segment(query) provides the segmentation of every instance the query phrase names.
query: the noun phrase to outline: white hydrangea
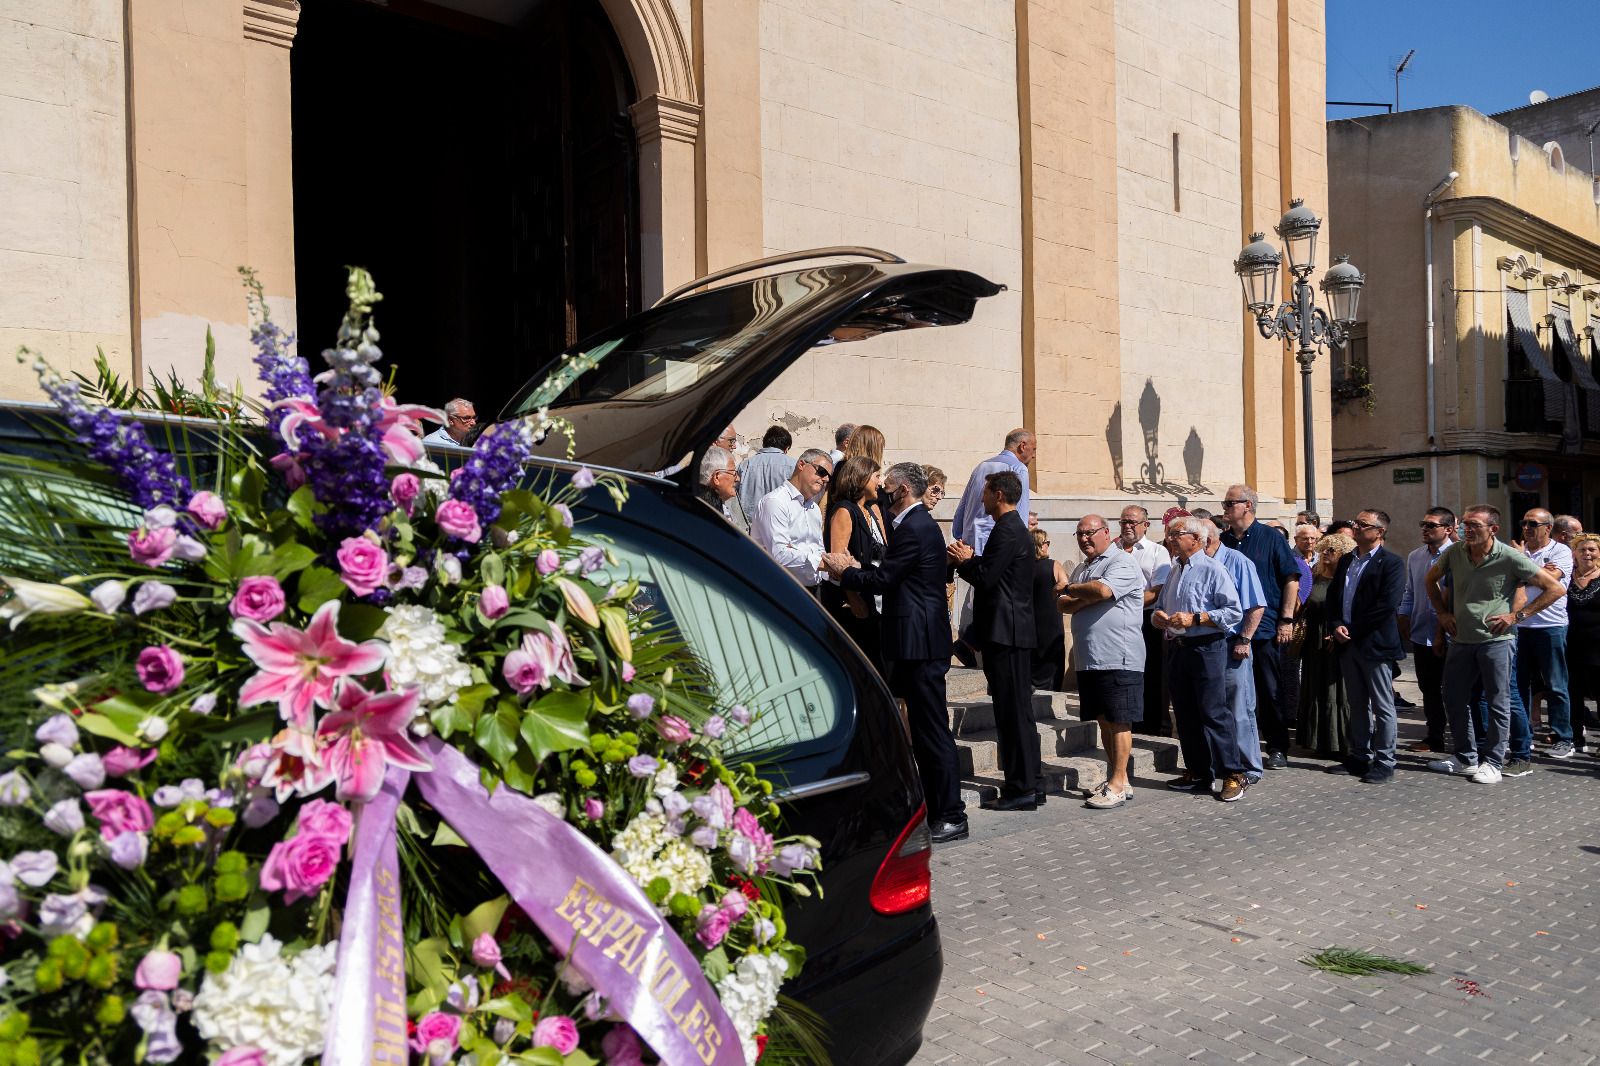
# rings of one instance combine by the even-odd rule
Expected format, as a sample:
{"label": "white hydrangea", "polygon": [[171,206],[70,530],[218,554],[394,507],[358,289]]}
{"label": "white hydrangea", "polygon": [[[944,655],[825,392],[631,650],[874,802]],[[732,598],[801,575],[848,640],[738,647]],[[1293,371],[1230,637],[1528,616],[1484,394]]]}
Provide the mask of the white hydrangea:
{"label": "white hydrangea", "polygon": [[436,504],[445,498],[449,490],[449,480],[439,465],[426,457],[420,457],[411,464],[412,469],[429,472],[440,476],[419,478],[424,495]]}
{"label": "white hydrangea", "polygon": [[776,1006],[778,994],[785,977],[788,964],[776,954],[751,953],[742,956],[732,970],[716,983],[717,992],[725,1012],[737,1029],[747,1066],[755,1066],[757,1050],[754,1037],[761,1024]]}
{"label": "white hydrangea", "polygon": [[244,945],[223,974],[208,974],[193,1002],[193,1022],[198,1033],[222,1051],[247,1044],[262,1049],[270,1066],[295,1066],[321,1053],[329,1017],[337,946],[332,943],[305,950],[291,959],[282,958],[282,943],[265,934],[260,943]]}
{"label": "white hydrangea", "polygon": [[392,688],[418,687],[421,691],[423,703],[435,706],[452,701],[459,690],[472,684],[471,669],[461,659],[460,646],[446,640],[446,630],[433,611],[423,606],[400,605],[388,608],[386,620],[378,632],[379,638],[388,642],[390,649],[387,670]]}
{"label": "white hydrangea", "polygon": [[613,858],[644,888],[658,877],[666,878],[673,891],[693,895],[710,883],[712,876],[711,864],[705,853],[682,838],[673,836],[667,831],[665,818],[646,813],[635,816],[613,840]]}

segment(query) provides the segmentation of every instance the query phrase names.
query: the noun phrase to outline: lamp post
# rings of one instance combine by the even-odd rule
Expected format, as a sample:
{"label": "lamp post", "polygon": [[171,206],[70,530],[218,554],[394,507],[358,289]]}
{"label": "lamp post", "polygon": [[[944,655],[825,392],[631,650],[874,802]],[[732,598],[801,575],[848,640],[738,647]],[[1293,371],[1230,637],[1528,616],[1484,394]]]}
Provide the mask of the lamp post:
{"label": "lamp post", "polygon": [[1248,311],[1254,315],[1261,337],[1296,343],[1295,356],[1301,371],[1306,479],[1306,509],[1316,511],[1315,459],[1311,372],[1318,352],[1330,343],[1337,348],[1345,346],[1354,320],[1365,277],[1342,255],[1323,277],[1320,284],[1328,305],[1326,310],[1316,306],[1314,288],[1309,278],[1315,268],[1315,255],[1321,220],[1297,198],[1293,200],[1275,229],[1286,249],[1292,279],[1287,301],[1276,307],[1276,290],[1283,258],[1261,233],[1254,233],[1234,264]]}

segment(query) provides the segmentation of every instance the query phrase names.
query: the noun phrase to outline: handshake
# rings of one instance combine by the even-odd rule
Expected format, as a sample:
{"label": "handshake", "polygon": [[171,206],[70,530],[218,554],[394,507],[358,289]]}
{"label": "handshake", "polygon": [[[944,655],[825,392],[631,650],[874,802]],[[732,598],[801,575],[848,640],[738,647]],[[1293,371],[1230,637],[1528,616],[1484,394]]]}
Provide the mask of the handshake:
{"label": "handshake", "polygon": [[845,571],[854,568],[859,568],[861,564],[847,551],[836,553],[823,553],[819,565],[819,569],[825,570],[834,581],[838,581]]}
{"label": "handshake", "polygon": [[974,549],[961,540],[957,538],[947,546],[947,556],[951,565],[959,565],[974,557]]}

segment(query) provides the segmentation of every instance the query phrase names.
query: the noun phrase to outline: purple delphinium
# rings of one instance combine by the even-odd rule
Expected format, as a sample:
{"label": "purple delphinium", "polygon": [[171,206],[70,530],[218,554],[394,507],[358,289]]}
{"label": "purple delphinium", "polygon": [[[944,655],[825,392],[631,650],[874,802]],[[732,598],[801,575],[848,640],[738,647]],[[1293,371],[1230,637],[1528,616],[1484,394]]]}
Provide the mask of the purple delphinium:
{"label": "purple delphinium", "polygon": [[[294,335],[285,331],[269,319],[261,322],[252,329],[251,338],[257,350],[253,360],[259,369],[259,376],[265,385],[262,398],[270,405],[288,398],[309,398],[314,390],[306,360],[290,353],[289,349],[294,341]],[[267,425],[275,436],[286,413],[283,409],[269,406],[266,415]]]}
{"label": "purple delphinium", "polygon": [[171,455],[156,448],[151,443],[142,424],[111,408],[101,407],[92,408],[84,401],[78,386],[65,380],[40,357],[35,356],[32,365],[43,389],[60,410],[67,424],[87,450],[89,458],[114,470],[135,505],[145,510],[165,504],[181,511],[191,496],[190,482],[178,471]]}
{"label": "purple delphinium", "polygon": [[515,487],[520,479],[523,467],[537,441],[533,426],[526,418],[491,426],[478,440],[471,456],[463,465],[452,481],[449,492],[450,498],[464,501],[474,508],[482,527],[490,526],[501,514],[501,495]]}

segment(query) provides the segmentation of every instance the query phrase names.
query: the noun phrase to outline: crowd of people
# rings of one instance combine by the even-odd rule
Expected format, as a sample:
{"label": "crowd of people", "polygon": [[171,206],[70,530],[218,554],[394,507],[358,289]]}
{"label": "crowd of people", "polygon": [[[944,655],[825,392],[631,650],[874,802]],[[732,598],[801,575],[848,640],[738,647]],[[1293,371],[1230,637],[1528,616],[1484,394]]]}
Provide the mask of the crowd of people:
{"label": "crowd of people", "polygon": [[1012,430],[999,453],[975,467],[953,514],[948,542],[932,513],[944,499],[945,473],[911,462],[884,467],[885,436],[873,426],[839,426],[834,449],[793,450],[790,431],[774,424],[757,452],[738,463],[733,426],[708,450],[699,470],[698,492],[814,594],[877,667],[905,708],[936,842],[967,835],[944,680],[952,660],[982,667],[993,706],[1003,784],[995,808],[1034,811],[1047,793],[1032,710],[1033,692],[1064,687],[1070,626],[1072,670],[1084,718],[1097,721],[1107,761],[1107,780],[1084,800],[1089,809],[1111,810],[1133,801],[1130,761],[1134,733],[1177,736],[1185,771],[1166,786],[1237,802],[1270,771],[1290,769],[1291,747],[1335,762],[1328,770],[1383,786],[1397,768],[1397,675],[1409,655],[1421,693],[1427,735],[1404,750],[1434,757],[1429,767],[1486,784],[1532,772],[1535,708],[1543,704],[1547,757],[1564,760],[1585,749],[1586,700],[1600,699],[1600,540],[1574,518],[1531,509],[1512,538],[1492,506],[1429,509],[1419,522],[1422,545],[1404,557],[1387,546],[1392,518],[1375,507],[1330,524],[1304,511],[1290,527],[1257,517],[1258,495],[1248,484],[1230,486],[1217,511],[1167,509],[1153,538],[1149,510],[1131,503],[1113,520],[1087,513],[1075,526],[1078,563],[1069,570],[1050,555],[1050,537],[1031,514],[1028,467],[1036,442],[1028,429]]}

